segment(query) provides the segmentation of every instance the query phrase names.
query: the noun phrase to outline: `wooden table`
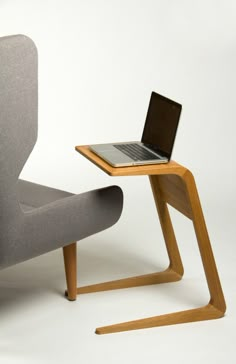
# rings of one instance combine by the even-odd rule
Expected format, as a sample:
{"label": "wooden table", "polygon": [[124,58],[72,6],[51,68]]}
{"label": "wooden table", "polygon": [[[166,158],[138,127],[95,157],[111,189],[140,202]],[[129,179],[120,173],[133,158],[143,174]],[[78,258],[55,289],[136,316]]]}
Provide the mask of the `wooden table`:
{"label": "wooden table", "polygon": [[173,282],[177,281],[181,279],[184,271],[167,204],[172,206],[188,218],[192,220],[204,269],[210,295],[209,303],[202,307],[198,308],[161,315],[97,328],[95,333],[102,334],[146,328],[167,325],[213,319],[223,317],[226,309],[224,297],[221,286],[213,253],[207,230],[196,186],[193,175],[188,169],[173,161],[166,164],[123,167],[116,168],[111,166],[106,162],[97,156],[86,146],[77,146],[76,150],[90,161],[109,175],[112,176],[130,176],[147,175],[149,178],[161,226],[169,259],[169,265],[167,269],[160,272],[108,282],[77,288],[77,294],[109,290],[153,284]]}

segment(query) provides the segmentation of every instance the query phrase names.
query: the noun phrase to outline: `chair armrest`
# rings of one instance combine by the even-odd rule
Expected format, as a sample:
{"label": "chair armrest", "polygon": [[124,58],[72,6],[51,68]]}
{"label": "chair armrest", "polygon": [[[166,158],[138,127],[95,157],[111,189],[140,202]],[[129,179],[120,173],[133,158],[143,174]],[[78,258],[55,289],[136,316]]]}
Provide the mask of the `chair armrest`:
{"label": "chair armrest", "polygon": [[121,189],[116,186],[112,186],[64,198],[35,209],[29,212],[25,213],[23,232],[24,245],[32,245],[33,252],[30,252],[35,256],[58,248],[79,240],[108,228],[117,222],[121,214],[123,206],[123,194]]}

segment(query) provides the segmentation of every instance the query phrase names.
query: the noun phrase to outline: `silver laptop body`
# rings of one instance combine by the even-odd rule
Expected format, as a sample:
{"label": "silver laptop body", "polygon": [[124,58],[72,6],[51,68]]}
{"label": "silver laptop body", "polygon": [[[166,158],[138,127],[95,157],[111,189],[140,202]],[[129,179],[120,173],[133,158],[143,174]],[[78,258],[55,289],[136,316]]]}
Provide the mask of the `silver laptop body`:
{"label": "silver laptop body", "polygon": [[152,92],[149,105],[141,142],[134,141],[134,142],[113,143],[90,145],[90,149],[99,156],[111,165],[115,167],[119,167],[137,165],[166,163],[170,160],[173,148],[178,125],[182,108],[180,104],[154,92]]}

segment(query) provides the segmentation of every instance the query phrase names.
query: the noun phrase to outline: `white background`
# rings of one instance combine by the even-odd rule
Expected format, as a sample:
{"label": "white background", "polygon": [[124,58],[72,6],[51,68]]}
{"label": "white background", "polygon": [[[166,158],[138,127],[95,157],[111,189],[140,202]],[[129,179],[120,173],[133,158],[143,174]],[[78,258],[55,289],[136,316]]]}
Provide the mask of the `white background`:
{"label": "white background", "polygon": [[71,360],[82,363],[168,363],[174,361],[178,363],[232,363],[236,358],[234,347],[236,305],[234,224],[235,216],[235,165],[233,161],[235,144],[236,48],[236,2],[227,0],[174,1],[146,0],[95,1],[69,0],[0,1],[0,36],[22,33],[30,36],[37,44],[39,55],[39,134],[37,144],[21,175],[29,180],[78,193],[114,183],[121,186],[125,195],[124,212],[118,224],[111,229],[79,243],[79,285],[146,273],[165,268],[167,261],[160,229],[156,220],[155,210],[147,177],[134,177],[110,178],[74,151],[75,145],[140,139],[151,91],[154,90],[182,103],[183,111],[172,158],[189,168],[195,176],[207,223],[228,307],[227,316],[220,320],[96,337],[93,332],[97,326],[195,307],[207,303],[208,295],[191,223],[177,213],[172,212],[185,268],[185,278],[179,283],[80,296],[76,302],[70,304],[62,296],[65,285],[61,252],[57,251],[0,272],[0,362],[5,363],[65,363]]}

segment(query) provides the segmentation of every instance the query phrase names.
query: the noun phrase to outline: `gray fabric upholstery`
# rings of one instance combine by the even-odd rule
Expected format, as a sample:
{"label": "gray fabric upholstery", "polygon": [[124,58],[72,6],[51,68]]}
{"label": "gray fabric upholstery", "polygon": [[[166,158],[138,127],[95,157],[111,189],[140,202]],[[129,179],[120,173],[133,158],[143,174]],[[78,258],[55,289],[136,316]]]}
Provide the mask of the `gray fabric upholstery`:
{"label": "gray fabric upholstery", "polygon": [[33,208],[38,207],[66,197],[73,196],[73,194],[68,192],[63,191],[49,187],[43,186],[38,184],[23,180],[19,179],[17,183],[17,189],[18,197],[20,205],[24,205]]}
{"label": "gray fabric upholstery", "polygon": [[121,189],[117,185],[76,195],[18,179],[20,173],[36,142],[37,136],[38,95],[37,74],[37,49],[30,38],[20,35],[0,38],[0,268],[4,268],[61,247],[103,230],[111,226],[119,219],[123,204],[123,197]]}

